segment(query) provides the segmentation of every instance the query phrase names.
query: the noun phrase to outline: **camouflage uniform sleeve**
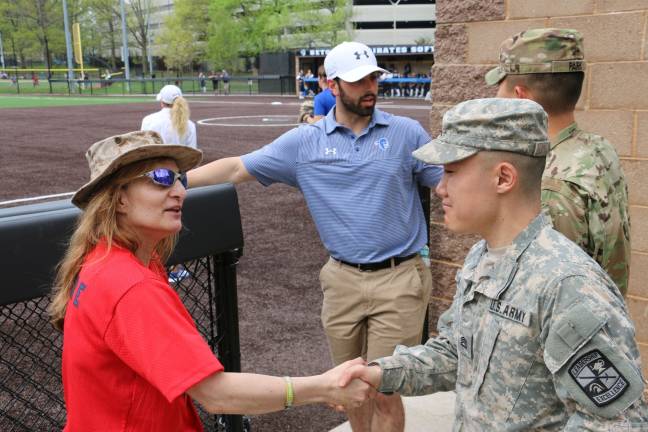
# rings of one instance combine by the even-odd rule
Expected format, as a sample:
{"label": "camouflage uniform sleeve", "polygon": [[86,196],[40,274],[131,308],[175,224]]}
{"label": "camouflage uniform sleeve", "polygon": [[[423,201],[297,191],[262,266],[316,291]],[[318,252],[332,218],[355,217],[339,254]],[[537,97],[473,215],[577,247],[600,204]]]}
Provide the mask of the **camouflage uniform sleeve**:
{"label": "camouflage uniform sleeve", "polygon": [[[550,216],[554,228],[575,243],[596,261],[605,270],[615,283],[623,295],[627,294],[631,252],[629,234],[630,230],[628,218],[622,219],[619,212],[603,212],[598,204],[592,201],[588,194],[573,183],[563,181],[558,179],[544,177],[542,181],[542,203],[544,211]],[[627,200],[620,200],[621,204],[627,208]],[[592,212],[592,208],[600,210]]]}
{"label": "camouflage uniform sleeve", "polygon": [[397,346],[392,356],[378,359],[371,363],[380,365],[382,372],[382,378],[379,391],[384,393],[395,392],[408,396],[429,394],[437,392],[454,390],[456,382],[457,362],[457,351],[452,334],[455,307],[458,303],[456,298],[451,307],[440,317],[438,325],[439,336],[428,340],[426,344],[413,347]]}
{"label": "camouflage uniform sleeve", "polygon": [[546,324],[544,335],[544,353],[545,363],[552,375],[556,394],[563,403],[568,414],[565,431],[588,430],[613,430],[622,425],[628,430],[628,426],[643,424],[648,420],[648,406],[643,395],[644,381],[642,377],[639,352],[634,337],[634,328],[621,301],[606,287],[596,287],[598,280],[583,276],[570,276],[560,282],[559,293]]}
{"label": "camouflage uniform sleeve", "polygon": [[571,240],[584,250],[591,254],[588,250],[589,243],[588,224],[586,211],[587,207],[587,195],[584,196],[579,193],[577,186],[554,178],[545,178],[542,179],[542,205],[544,210],[550,217],[554,228]]}
{"label": "camouflage uniform sleeve", "polygon": [[312,100],[306,100],[300,105],[298,117],[298,123],[304,123],[306,122],[308,117],[312,116],[314,111],[314,105]]}

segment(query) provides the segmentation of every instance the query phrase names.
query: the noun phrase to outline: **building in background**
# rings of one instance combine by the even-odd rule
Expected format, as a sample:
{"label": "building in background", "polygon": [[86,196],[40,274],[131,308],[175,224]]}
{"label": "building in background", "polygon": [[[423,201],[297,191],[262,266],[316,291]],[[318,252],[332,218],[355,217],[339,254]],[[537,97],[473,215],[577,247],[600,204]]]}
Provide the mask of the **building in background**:
{"label": "building in background", "polygon": [[436,25],[436,0],[353,0],[351,24],[354,29],[354,40],[369,45],[433,45]]}
{"label": "building in background", "polygon": [[151,46],[151,52],[154,57],[160,57],[160,52],[159,47],[156,42],[157,41],[157,37],[161,32],[164,26],[165,19],[173,12],[174,7],[173,0],[148,0],[150,3],[149,26]]}
{"label": "building in background", "polygon": [[[434,63],[434,45],[436,26],[436,0],[352,0],[352,11],[349,25],[352,29],[353,41],[361,42],[371,47],[380,66],[401,77],[429,76],[431,67]],[[319,65],[323,64],[324,57],[332,47],[308,47],[295,50],[295,75],[301,70],[316,71]]]}
{"label": "building in background", "polygon": [[[393,67],[397,73],[404,74],[407,63],[411,69],[408,74],[428,74],[433,61],[433,50],[436,26],[436,0],[348,0],[351,10],[350,19],[346,26],[355,41],[364,43],[372,47],[380,63],[387,68]],[[150,0],[150,39],[153,43],[151,51],[154,57],[158,55],[158,49],[155,44],[156,37],[163,27],[165,18],[173,11],[173,0]],[[295,75],[300,69],[316,71],[330,47],[303,47],[295,46]],[[261,71],[266,74],[276,74],[276,71]]]}

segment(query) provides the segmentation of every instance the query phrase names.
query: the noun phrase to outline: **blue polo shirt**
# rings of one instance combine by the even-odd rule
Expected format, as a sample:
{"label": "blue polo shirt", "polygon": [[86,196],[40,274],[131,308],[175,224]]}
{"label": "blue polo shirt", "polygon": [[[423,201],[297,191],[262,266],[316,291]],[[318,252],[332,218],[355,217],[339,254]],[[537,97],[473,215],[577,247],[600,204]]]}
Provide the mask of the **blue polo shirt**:
{"label": "blue polo shirt", "polygon": [[429,136],[419,123],[411,119],[392,115],[376,109],[367,128],[357,136],[348,128],[336,122],[334,109],[322,120],[312,125],[303,125],[284,134],[271,143],[241,158],[248,172],[265,186],[278,182],[299,188],[304,196],[324,246],[334,258],[357,263],[378,262],[394,256],[404,256],[419,251],[426,243],[426,223],[418,194],[417,182],[427,186],[436,186],[443,173],[441,166],[427,165],[413,158],[411,153],[429,141]]}
{"label": "blue polo shirt", "polygon": [[329,88],[324,89],[324,90],[314,97],[314,109],[313,114],[316,115],[326,116],[331,109],[336,103],[336,99]]}

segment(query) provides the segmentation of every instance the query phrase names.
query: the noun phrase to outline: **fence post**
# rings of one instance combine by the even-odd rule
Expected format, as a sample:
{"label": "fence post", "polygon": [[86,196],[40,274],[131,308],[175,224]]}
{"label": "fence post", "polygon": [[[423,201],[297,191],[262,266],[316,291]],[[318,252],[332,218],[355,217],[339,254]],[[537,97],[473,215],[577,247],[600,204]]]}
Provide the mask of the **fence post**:
{"label": "fence post", "polygon": [[[238,308],[231,305],[237,305],[236,267],[241,250],[234,250],[212,257],[214,265],[214,281],[217,286],[221,287],[220,298],[216,298],[216,303],[215,307],[217,316],[217,333],[224,336],[218,341],[218,350],[219,358],[227,372],[241,372],[240,357],[239,324],[238,315]],[[227,432],[243,432],[243,418],[239,415],[223,415],[223,419]]]}
{"label": "fence post", "polygon": [[[425,186],[419,185],[418,192],[424,214],[424,219],[426,222],[426,244],[429,249],[430,243],[430,228],[431,206],[431,200],[430,196],[431,192],[430,188]],[[429,337],[429,303],[426,307],[426,311],[423,324],[423,331],[422,335],[421,344],[425,344]]]}

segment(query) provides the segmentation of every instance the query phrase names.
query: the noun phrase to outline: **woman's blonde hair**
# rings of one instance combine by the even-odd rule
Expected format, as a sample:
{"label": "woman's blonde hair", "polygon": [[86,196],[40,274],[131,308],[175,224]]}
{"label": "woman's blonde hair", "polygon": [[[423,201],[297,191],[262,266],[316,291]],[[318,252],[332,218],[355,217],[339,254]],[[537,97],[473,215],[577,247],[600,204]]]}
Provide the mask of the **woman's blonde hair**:
{"label": "woman's blonde hair", "polygon": [[[76,223],[76,228],[71,237],[66,253],[57,268],[57,272],[52,290],[53,298],[48,310],[50,315],[51,322],[58,330],[63,331],[64,320],[66,309],[75,287],[75,283],[86,256],[100,241],[106,241],[109,250],[114,243],[129,250],[134,253],[140,245],[136,233],[127,227],[119,224],[117,218],[117,207],[120,196],[119,192],[137,177],[153,168],[157,163],[164,159],[156,158],[136,162],[121,168],[111,176],[99,187],[90,200],[85,210],[79,217]],[[178,237],[174,235],[166,238],[157,245],[155,250],[163,264],[171,253]]]}
{"label": "woman's blonde hair", "polygon": [[184,137],[187,131],[187,127],[190,116],[190,110],[187,101],[181,95],[175,98],[171,107],[171,121],[173,128],[178,134],[180,138]]}

